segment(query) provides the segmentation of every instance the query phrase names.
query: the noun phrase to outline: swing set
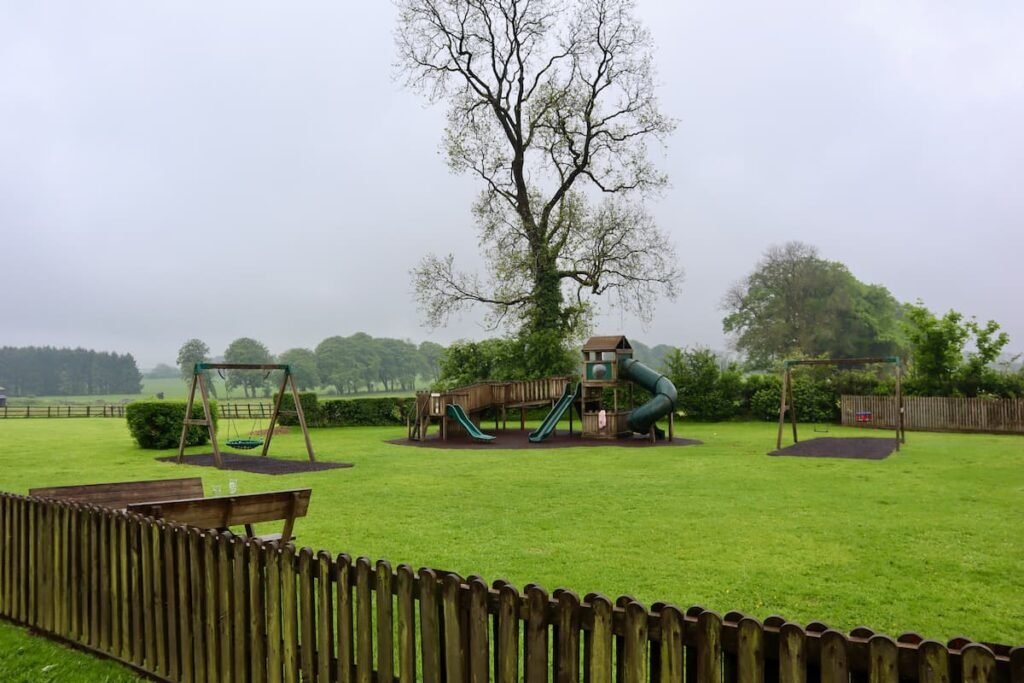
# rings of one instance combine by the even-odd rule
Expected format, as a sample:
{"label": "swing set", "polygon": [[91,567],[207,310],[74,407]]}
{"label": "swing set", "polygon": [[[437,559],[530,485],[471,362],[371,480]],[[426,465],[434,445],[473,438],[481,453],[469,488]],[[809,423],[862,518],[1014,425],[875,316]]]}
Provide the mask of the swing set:
{"label": "swing set", "polygon": [[[797,418],[791,368],[798,366],[836,366],[842,368],[857,366],[880,364],[892,365],[895,372],[895,388],[896,418],[895,440],[896,450],[900,451],[900,444],[905,442],[904,411],[902,389],[902,369],[899,357],[870,357],[866,358],[820,359],[785,360],[783,364],[782,386],[776,446],[777,451],[782,448],[783,431],[787,413],[792,423],[792,436],[794,444],[799,442],[797,427]],[[871,414],[858,415],[857,422],[871,422]]]}
{"label": "swing set", "polygon": [[[223,371],[246,370],[257,370],[269,373],[275,370],[283,370],[282,381],[276,395],[267,430],[262,438],[252,438],[252,433],[248,437],[238,434],[236,426],[232,435],[232,426],[228,428],[229,437],[224,445],[243,450],[252,450],[262,445],[261,457],[267,455],[279,416],[283,414],[295,414],[303,434],[309,461],[315,463],[315,456],[295,381],[289,365],[281,364],[195,363],[187,402],[177,458],[179,465],[183,460],[187,434],[189,426],[206,426],[213,449],[214,460],[217,468],[222,468],[223,464],[209,401],[209,393],[204,372],[215,369],[224,378]],[[203,418],[191,417],[197,389],[203,406]],[[283,395],[289,388],[294,401],[294,410],[281,410]],[[253,432],[256,425],[254,420]]]}

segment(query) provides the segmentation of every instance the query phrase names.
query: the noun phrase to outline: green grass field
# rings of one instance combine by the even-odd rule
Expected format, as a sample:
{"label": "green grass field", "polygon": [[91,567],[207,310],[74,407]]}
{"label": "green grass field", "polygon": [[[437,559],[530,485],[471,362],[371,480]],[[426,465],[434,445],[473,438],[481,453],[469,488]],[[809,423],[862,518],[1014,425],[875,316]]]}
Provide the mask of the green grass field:
{"label": "green grass field", "polygon": [[6,683],[66,683],[73,682],[106,683],[124,683],[141,680],[119,664],[91,656],[37,636],[30,635],[27,630],[0,621],[0,679]]}
{"label": "green grass field", "polygon": [[[309,516],[296,524],[301,545],[496,578],[611,595],[630,594],[647,603],[662,599],[684,606],[698,604],[722,612],[737,609],[761,618],[775,613],[803,623],[818,619],[843,630],[862,624],[893,635],[911,629],[938,640],[962,634],[977,640],[1024,644],[1024,542],[1024,441],[1021,437],[911,433],[904,451],[883,461],[835,460],[766,457],[775,439],[773,424],[682,424],[680,435],[705,441],[701,446],[624,449],[605,447],[524,451],[422,449],[384,443],[405,435],[402,428],[319,429],[311,432],[319,459],[354,462],[356,468],[276,477],[157,463],[157,453],[136,448],[122,420],[21,420],[0,423],[3,489],[23,493],[34,486],[200,475],[208,490],[236,478],[242,493],[310,485],[314,491]],[[275,438],[277,457],[305,458],[300,434]],[[854,433],[834,427],[830,436]]]}

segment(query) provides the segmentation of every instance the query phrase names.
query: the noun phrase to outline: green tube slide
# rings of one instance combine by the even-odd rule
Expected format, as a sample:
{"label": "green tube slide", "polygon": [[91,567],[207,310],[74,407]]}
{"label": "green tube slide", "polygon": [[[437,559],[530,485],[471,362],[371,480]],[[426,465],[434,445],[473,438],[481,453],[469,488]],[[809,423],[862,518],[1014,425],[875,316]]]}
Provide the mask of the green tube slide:
{"label": "green tube slide", "polygon": [[484,433],[475,425],[462,408],[462,407],[456,404],[449,404],[446,408],[446,412],[449,417],[457,421],[467,432],[472,438],[479,441],[490,442],[495,440],[495,436]]}
{"label": "green tube slide", "polygon": [[571,383],[567,383],[562,396],[546,417],[538,429],[530,433],[528,437],[529,441],[535,443],[541,442],[549,436],[553,431],[564,413],[580,396],[582,389],[582,385],[578,383],[574,390]]}
{"label": "green tube slide", "polygon": [[630,358],[625,358],[619,362],[620,376],[635,383],[655,395],[651,400],[632,411],[627,420],[628,427],[633,431],[639,433],[648,433],[657,420],[667,415],[673,410],[677,396],[677,391],[674,385],[668,378],[637,361]]}

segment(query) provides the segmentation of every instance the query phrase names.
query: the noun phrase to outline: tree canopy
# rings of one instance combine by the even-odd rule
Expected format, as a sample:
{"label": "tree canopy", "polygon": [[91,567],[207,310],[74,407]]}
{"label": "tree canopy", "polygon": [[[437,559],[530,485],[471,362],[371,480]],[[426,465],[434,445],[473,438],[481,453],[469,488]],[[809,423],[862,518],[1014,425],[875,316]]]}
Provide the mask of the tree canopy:
{"label": "tree canopy", "polygon": [[98,351],[80,348],[28,347],[0,347],[0,384],[10,396],[47,395],[63,395],[136,394],[141,392],[142,376],[132,355]]}
{"label": "tree canopy", "polygon": [[723,321],[724,332],[732,334],[736,349],[745,353],[751,366],[764,369],[782,358],[798,356],[843,358],[849,357],[898,355],[902,347],[903,339],[899,321],[902,314],[901,305],[884,286],[861,283],[842,263],[821,259],[815,247],[799,242],[789,242],[784,245],[770,247],[752,272],[728,291],[721,303],[726,315]]}
{"label": "tree canopy", "polygon": [[[191,382],[194,372],[195,364],[210,361],[209,348],[205,342],[197,338],[192,338],[183,343],[179,349],[176,361],[179,368],[183,381],[187,383]],[[216,395],[216,385],[210,381],[209,371],[204,371],[204,379],[207,387],[211,394]]]}
{"label": "tree canopy", "polygon": [[[270,364],[274,362],[272,355],[264,344],[253,338],[243,337],[231,342],[224,353],[224,363],[252,364]],[[241,386],[246,397],[256,397],[259,390],[266,392],[268,385],[268,373],[256,370],[231,370],[226,372],[226,386],[228,390]]]}
{"label": "tree canopy", "polygon": [[912,305],[907,305],[904,326],[911,348],[909,392],[924,395],[942,396],[957,395],[976,396],[982,393],[1009,395],[1019,395],[1022,382],[1009,373],[999,373],[992,367],[1003,349],[1010,341],[1007,333],[1001,332],[999,324],[991,319],[982,325],[973,316],[969,319],[959,312],[951,310],[941,317],[936,316],[919,301]]}
{"label": "tree canopy", "polygon": [[290,365],[294,380],[300,391],[312,390],[321,385],[321,381],[318,369],[316,356],[313,350],[301,348],[294,348],[282,352],[278,357],[278,363]]}
{"label": "tree canopy", "polygon": [[399,16],[396,37],[399,68],[407,84],[434,102],[445,101],[449,111],[443,142],[450,170],[478,177],[484,189],[472,209],[490,277],[484,278],[456,269],[452,255],[427,255],[414,271],[414,287],[428,325],[444,325],[450,315],[475,304],[485,305],[492,330],[503,324],[532,350],[524,357],[528,374],[550,374],[563,359],[563,345],[585,333],[595,299],[607,295],[641,319],[651,319],[658,295],[674,297],[681,277],[671,242],[646,211],[642,200],[664,187],[668,179],[651,162],[647,145],[662,142],[676,125],[657,106],[650,34],[634,16],[632,0],[398,0]]}

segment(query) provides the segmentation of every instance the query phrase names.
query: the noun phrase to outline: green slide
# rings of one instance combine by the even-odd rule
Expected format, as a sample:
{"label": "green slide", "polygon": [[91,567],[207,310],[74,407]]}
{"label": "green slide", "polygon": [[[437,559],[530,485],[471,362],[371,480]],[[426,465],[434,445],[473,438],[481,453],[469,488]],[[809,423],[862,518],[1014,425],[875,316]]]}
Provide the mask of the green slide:
{"label": "green slide", "polygon": [[448,416],[456,420],[467,432],[472,438],[480,441],[489,442],[493,441],[497,437],[482,432],[472,421],[466,414],[464,410],[458,404],[449,404],[446,408],[446,412]]}
{"label": "green slide", "polygon": [[571,383],[567,383],[562,396],[545,418],[540,427],[529,434],[528,438],[530,442],[537,443],[542,441],[548,437],[553,431],[566,410],[580,397],[582,389],[582,385],[578,382],[574,390]]}
{"label": "green slide", "polygon": [[673,383],[665,376],[630,358],[624,358],[619,365],[621,376],[650,391],[654,396],[651,400],[631,412],[627,421],[628,428],[637,433],[648,433],[653,425],[660,440],[664,438],[664,433],[654,425],[657,420],[667,415],[673,410],[677,396],[677,391]]}

